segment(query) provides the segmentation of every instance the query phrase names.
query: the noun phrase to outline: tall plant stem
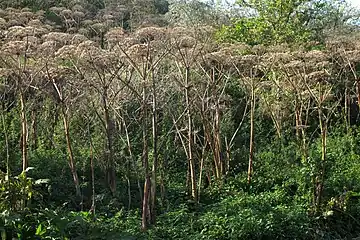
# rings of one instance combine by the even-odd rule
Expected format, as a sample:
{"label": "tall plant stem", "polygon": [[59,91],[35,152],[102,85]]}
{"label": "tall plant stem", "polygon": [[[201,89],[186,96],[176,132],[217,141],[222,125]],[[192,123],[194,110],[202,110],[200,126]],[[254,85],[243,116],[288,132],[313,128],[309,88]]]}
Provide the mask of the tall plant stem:
{"label": "tall plant stem", "polygon": [[10,167],[9,162],[10,160],[9,149],[8,134],[5,119],[4,109],[2,109],[2,120],[4,136],[6,152],[6,177],[9,178],[10,172]]}
{"label": "tall plant stem", "polygon": [[107,178],[110,189],[113,194],[116,192],[116,175],[114,167],[114,154],[112,136],[112,132],[111,123],[108,105],[107,100],[108,96],[107,92],[107,88],[104,88],[103,91],[102,98],[102,102],[104,114],[104,118],[106,137],[106,144],[105,153],[107,164]]}
{"label": "tall plant stem", "polygon": [[155,224],[156,220],[156,210],[155,212],[156,204],[156,182],[157,176],[158,154],[157,148],[158,142],[158,138],[157,117],[157,105],[156,84],[154,76],[154,72],[152,72],[152,97],[153,95],[152,104],[152,132],[153,154],[153,160],[152,171],[151,192],[151,223]]}
{"label": "tall plant stem", "polygon": [[192,127],[192,115],[190,105],[190,99],[189,95],[190,85],[190,68],[186,66],[185,79],[185,97],[187,109],[187,115],[188,135],[188,159],[190,175],[190,181],[191,195],[193,200],[197,202],[197,196],[196,179],[195,166],[195,162],[193,156],[193,148]]}
{"label": "tall plant stem", "polygon": [[66,111],[65,106],[62,106],[61,110],[62,110],[63,119],[65,138],[66,138],[67,148],[69,159],[69,166],[73,177],[74,185],[75,183],[76,194],[79,198],[81,195],[80,186],[75,163],[74,156],[72,148],[72,144],[70,135],[68,118],[67,115]]}
{"label": "tall plant stem", "polygon": [[251,93],[250,120],[250,134],[249,153],[248,173],[248,179],[247,177],[248,184],[250,184],[252,180],[253,169],[254,151],[254,122],[255,102],[255,94],[254,81],[252,78],[251,87]]}
{"label": "tall plant stem", "polygon": [[93,147],[92,140],[90,132],[90,126],[88,125],[89,142],[90,152],[90,161],[91,175],[92,193],[92,197],[91,199],[92,203],[90,211],[92,214],[94,220],[96,217],[96,208],[95,191],[95,181],[94,164],[94,160]]}
{"label": "tall plant stem", "polygon": [[142,155],[143,165],[145,173],[144,193],[143,197],[142,210],[142,229],[143,231],[147,230],[147,227],[149,223],[150,211],[149,202],[151,185],[151,181],[149,167],[148,152],[148,148],[147,123],[147,89],[145,79],[143,79],[143,88],[142,97],[143,95],[142,104],[142,124],[143,146],[143,150]]}
{"label": "tall plant stem", "polygon": [[24,94],[20,89],[20,97],[19,95],[20,100],[20,104],[21,126],[22,131],[21,134],[21,142],[22,162],[22,166],[24,172],[27,169],[28,165],[28,161],[27,142],[27,121],[26,114],[25,99]]}

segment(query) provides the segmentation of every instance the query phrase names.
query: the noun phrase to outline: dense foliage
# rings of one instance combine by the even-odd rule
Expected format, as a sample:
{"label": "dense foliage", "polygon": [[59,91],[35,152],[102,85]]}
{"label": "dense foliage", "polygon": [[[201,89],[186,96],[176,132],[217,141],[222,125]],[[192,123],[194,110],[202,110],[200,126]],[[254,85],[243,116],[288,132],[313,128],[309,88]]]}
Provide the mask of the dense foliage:
{"label": "dense foliage", "polygon": [[251,45],[264,44],[268,45],[286,43],[302,43],[308,41],[318,41],[323,42],[326,38],[329,31],[342,31],[343,33],[352,29],[348,23],[359,20],[359,15],[357,11],[353,9],[344,0],[331,0],[333,1],[322,0],[239,0],[238,3],[246,14],[240,17],[234,18],[232,24],[223,26],[218,34],[218,40],[228,42],[243,42]]}
{"label": "dense foliage", "polygon": [[[0,203],[0,231],[2,239],[341,239],[358,237],[360,233],[360,144],[359,117],[360,93],[360,46],[358,28],[347,19],[356,15],[346,13],[340,2],[304,1],[242,1],[239,8],[223,9],[221,4],[178,1],[35,1],[4,1],[0,3]],[[250,8],[257,10],[247,17],[234,12]],[[320,22],[321,17],[328,19],[336,18],[336,32],[332,21]]]}

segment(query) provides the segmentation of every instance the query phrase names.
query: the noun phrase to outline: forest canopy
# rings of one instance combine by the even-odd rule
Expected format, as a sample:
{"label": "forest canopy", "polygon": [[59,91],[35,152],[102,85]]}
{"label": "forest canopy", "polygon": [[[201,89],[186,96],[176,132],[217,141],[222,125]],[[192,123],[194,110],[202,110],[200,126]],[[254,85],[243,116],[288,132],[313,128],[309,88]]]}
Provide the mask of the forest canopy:
{"label": "forest canopy", "polygon": [[222,2],[148,0],[137,1],[89,0],[70,1],[17,0],[0,1],[0,239],[352,239],[360,236],[360,156],[359,143],[360,69],[359,12],[342,0],[245,0],[226,6]]}

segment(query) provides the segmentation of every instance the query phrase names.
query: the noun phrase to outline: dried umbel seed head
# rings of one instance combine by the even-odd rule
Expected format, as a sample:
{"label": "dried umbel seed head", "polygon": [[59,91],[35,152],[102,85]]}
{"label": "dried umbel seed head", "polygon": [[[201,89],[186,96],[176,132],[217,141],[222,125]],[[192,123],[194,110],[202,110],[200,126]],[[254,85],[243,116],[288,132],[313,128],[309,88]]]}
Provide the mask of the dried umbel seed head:
{"label": "dried umbel seed head", "polygon": [[283,66],[286,68],[290,68],[295,69],[297,68],[300,69],[304,67],[305,66],[303,61],[298,60],[295,60],[291,61]]}
{"label": "dried umbel seed head", "polygon": [[70,18],[71,17],[73,12],[71,12],[73,11],[69,9],[66,9],[62,10],[60,14],[66,18]]}
{"label": "dried umbel seed head", "polygon": [[273,65],[280,66],[287,63],[291,62],[293,60],[293,56],[288,52],[267,52],[269,53],[265,53],[262,57],[262,61],[265,62],[263,63],[269,66]]}
{"label": "dried umbel seed head", "polygon": [[25,29],[27,36],[33,36],[40,37],[49,32],[46,28],[42,27],[36,27],[29,26],[25,27]]}
{"label": "dried umbel seed head", "polygon": [[7,26],[7,24],[6,20],[0,17],[0,30],[5,30]]}
{"label": "dried umbel seed head", "polygon": [[18,9],[10,7],[8,7],[4,10],[9,14],[19,13],[18,12],[20,11]]}
{"label": "dried umbel seed head", "polygon": [[259,59],[260,60],[259,56],[256,55],[252,55],[248,54],[250,55],[245,55],[241,57],[241,61],[244,63],[246,63],[250,65],[259,63]]}
{"label": "dried umbel seed head", "polygon": [[112,66],[115,64],[119,61],[119,56],[113,52],[110,52],[106,50],[101,49],[95,45],[96,44],[90,41],[88,41],[78,45],[76,52],[76,56],[81,64],[86,67],[91,67],[95,66],[100,69],[105,69],[110,67],[108,66]]}
{"label": "dried umbel seed head", "polygon": [[319,70],[323,69],[327,69],[331,67],[332,67],[332,63],[329,61],[323,61],[316,63],[317,64],[313,67],[316,69],[320,69]]}
{"label": "dried umbel seed head", "polygon": [[56,42],[54,41],[45,41],[47,42],[43,42],[39,47],[38,45],[38,52],[44,55],[45,56],[47,56],[52,57],[54,54],[56,50]]}
{"label": "dried umbel seed head", "polygon": [[149,46],[148,46],[144,44],[138,44],[131,46],[127,51],[128,55],[138,59],[141,59],[148,56],[149,54]]}
{"label": "dried umbel seed head", "polygon": [[19,11],[24,12],[31,12],[32,10],[30,8],[26,7],[24,8],[23,8]]}
{"label": "dried umbel seed head", "polygon": [[115,65],[119,60],[119,58],[118,56],[107,51],[101,50],[103,51],[97,51],[95,55],[95,53],[91,53],[86,56],[84,56],[83,60],[86,60],[85,65],[89,65],[86,63],[89,62],[100,69],[105,69]]}
{"label": "dried umbel seed head", "polygon": [[290,49],[288,45],[286,44],[281,44],[279,45],[269,46],[267,50],[267,52],[278,53],[285,53],[290,51]]}
{"label": "dried umbel seed head", "polygon": [[355,50],[360,50],[360,40],[359,42],[360,37],[360,33],[356,33],[353,38],[354,51]]}
{"label": "dried umbel seed head", "polygon": [[72,26],[77,23],[76,22],[75,20],[71,18],[68,18],[63,21],[69,26]]}
{"label": "dried umbel seed head", "polygon": [[164,39],[166,36],[166,32],[163,28],[155,27],[147,27],[137,30],[135,34],[138,39],[143,43],[146,43],[151,41]]}
{"label": "dried umbel seed head", "polygon": [[25,27],[25,30],[24,28],[26,36],[35,36],[36,34],[35,35],[36,28],[30,26],[26,26],[28,27]]}
{"label": "dried umbel seed head", "polygon": [[75,11],[84,12],[85,11],[83,7],[81,5],[77,4],[75,5],[71,8],[73,12],[74,11],[75,13]]}
{"label": "dried umbel seed head", "polygon": [[49,28],[47,27],[49,26],[40,27],[41,26],[37,27],[34,27],[35,29],[34,33],[36,34],[34,35],[40,38],[44,35],[50,32]]}
{"label": "dried umbel seed head", "polygon": [[77,45],[90,39],[88,39],[88,38],[83,35],[79,34],[74,34],[70,42],[72,44]]}
{"label": "dried umbel seed head", "polygon": [[90,40],[86,40],[88,41],[85,41],[78,45],[78,48],[82,50],[92,50],[90,49],[95,48],[97,47],[96,43]]}
{"label": "dried umbel seed head", "polygon": [[0,17],[4,18],[5,17],[7,16],[7,12],[5,10],[1,9],[0,10]]}
{"label": "dried umbel seed head", "polygon": [[7,55],[19,55],[24,54],[27,48],[27,45],[25,41],[12,41],[3,45],[1,49],[2,54]]}
{"label": "dried umbel seed head", "polygon": [[68,67],[64,66],[49,66],[46,74],[46,78],[49,79],[54,80],[58,83],[60,83],[66,81],[66,79],[73,79],[74,75],[74,74]]}
{"label": "dried umbel seed head", "polygon": [[81,22],[82,26],[86,27],[90,26],[94,24],[93,20],[87,19],[82,21]]}
{"label": "dried umbel seed head", "polygon": [[78,34],[85,35],[83,36],[88,36],[90,32],[88,29],[84,28],[80,28],[79,30],[78,28]]}
{"label": "dried umbel seed head", "polygon": [[195,47],[200,42],[191,29],[182,27],[174,27],[176,28],[169,29],[166,34],[172,44],[178,48],[182,49],[191,48]]}
{"label": "dried umbel seed head", "polygon": [[9,39],[16,40],[16,39],[20,40],[21,39],[27,35],[27,33],[25,29],[25,27],[19,26],[14,26],[9,28],[6,34],[6,38]]}
{"label": "dried umbel seed head", "polygon": [[337,36],[337,37],[327,41],[326,44],[326,48],[334,52],[334,51],[353,50],[355,47],[357,41],[347,36]]}
{"label": "dried umbel seed head", "polygon": [[105,35],[105,36],[109,41],[114,40],[116,40],[120,38],[122,39],[124,37],[125,33],[124,29],[120,27],[116,27],[118,28],[113,28],[108,31]]}
{"label": "dried umbel seed head", "polygon": [[91,25],[91,29],[92,29],[97,33],[101,33],[106,32],[106,26],[102,23],[96,23]]}
{"label": "dried umbel seed head", "polygon": [[43,10],[39,10],[35,13],[36,19],[43,20],[45,16],[46,12]]}
{"label": "dried umbel seed head", "polygon": [[303,60],[305,58],[306,52],[305,52],[301,50],[297,51],[292,51],[291,53],[295,61],[296,60]]}
{"label": "dried umbel seed head", "polygon": [[[118,52],[122,53],[122,50],[126,50],[132,46],[135,45],[140,44],[140,42],[137,38],[131,37],[126,37],[123,39],[115,45],[113,49]],[[118,50],[120,51],[117,51]]]}
{"label": "dried umbel seed head", "polygon": [[93,56],[101,54],[101,49],[98,48],[95,42],[91,41],[92,40],[88,40],[81,43],[77,46],[76,53],[79,57],[80,58],[88,58],[89,56]]}
{"label": "dried umbel seed head", "polygon": [[225,64],[229,61],[226,61],[230,58],[224,52],[218,51],[220,52],[215,52],[206,54],[203,58],[203,61],[206,67],[212,68],[213,67],[217,67],[221,65],[227,65]]}
{"label": "dried umbel seed head", "polygon": [[12,71],[10,69],[6,68],[0,68],[0,77],[7,77],[11,75]]}
{"label": "dried umbel seed head", "polygon": [[72,38],[72,36],[70,34],[58,32],[50,32],[42,37],[44,41],[55,41],[59,43],[60,44],[64,45],[70,42]]}
{"label": "dried umbel seed head", "polygon": [[237,43],[233,44],[222,46],[223,51],[228,52],[226,53],[232,56],[243,55],[244,55],[248,54],[251,50],[251,47],[249,45],[242,43]]}
{"label": "dried umbel seed head", "polygon": [[34,20],[30,20],[28,23],[28,26],[35,27],[40,27],[44,24],[38,19],[32,19]]}
{"label": "dried umbel seed head", "polygon": [[64,10],[67,8],[61,7],[51,7],[49,10],[57,14],[59,14]]}
{"label": "dried umbel seed head", "polygon": [[246,75],[251,73],[251,74],[255,73],[251,71],[254,69],[258,69],[260,66],[260,60],[259,56],[255,55],[245,55],[243,56],[237,56],[237,57],[233,59],[233,61],[236,66],[237,70],[241,71],[241,74]]}
{"label": "dried umbel seed head", "polygon": [[182,27],[175,27],[171,29],[170,30],[170,36],[175,39],[179,38],[177,37],[186,36],[193,36],[193,32],[188,28]]}
{"label": "dried umbel seed head", "polygon": [[328,57],[328,55],[323,51],[317,50],[313,50],[311,51],[306,53],[304,57],[304,60],[310,62],[308,61],[316,62],[327,61]]}
{"label": "dried umbel seed head", "polygon": [[251,52],[256,55],[262,55],[266,53],[267,52],[267,48],[265,46],[261,45],[256,45],[252,47]]}
{"label": "dried umbel seed head", "polygon": [[34,13],[30,11],[28,11],[24,12],[26,11],[22,12],[19,14],[19,17],[27,20],[27,21],[31,20],[31,19],[36,17]]}
{"label": "dried umbel seed head", "polygon": [[105,20],[103,23],[104,25],[110,27],[108,26],[113,26],[115,22],[114,20]]}
{"label": "dried umbel seed head", "polygon": [[101,17],[104,21],[109,20],[113,20],[116,18],[111,14],[105,14]]}
{"label": "dried umbel seed head", "polygon": [[27,25],[27,24],[29,20],[30,19],[24,18],[19,18],[21,17],[17,18],[17,20],[19,23],[19,25],[23,25],[23,26]]}
{"label": "dried umbel seed head", "polygon": [[117,12],[122,13],[123,12],[127,12],[128,11],[128,7],[125,5],[118,4],[116,8]]}
{"label": "dried umbel seed head", "polygon": [[213,39],[213,35],[215,31],[215,29],[211,26],[203,25],[205,26],[200,26],[194,27],[192,31],[194,32],[193,36],[197,39],[202,42],[206,42],[207,43],[212,41]]}
{"label": "dried umbel seed head", "polygon": [[75,27],[71,27],[67,29],[67,33],[72,34],[76,33],[77,32],[77,28]]}
{"label": "dried umbel seed head", "polygon": [[307,73],[307,78],[313,81],[320,82],[326,81],[330,75],[327,71],[323,70],[319,71],[315,71],[308,74]]}
{"label": "dried umbel seed head", "polygon": [[123,28],[112,28],[112,29],[108,31],[105,35],[105,39],[106,38],[110,48],[118,44],[123,43],[126,36],[126,34]]}
{"label": "dried umbel seed head", "polygon": [[178,39],[177,44],[179,48],[190,48],[194,47],[197,43],[196,39],[190,36],[182,36]]}
{"label": "dried umbel seed head", "polygon": [[35,47],[36,46],[38,45],[40,41],[37,37],[31,36],[27,36],[22,39],[25,43],[26,42],[31,45]]}
{"label": "dried umbel seed head", "polygon": [[72,13],[72,17],[79,20],[79,19],[83,19],[85,17],[85,13],[84,13],[80,11],[75,11]]}
{"label": "dried umbel seed head", "polygon": [[20,26],[22,23],[17,19],[10,19],[12,20],[8,20],[7,25],[8,29],[10,27],[16,26]]}
{"label": "dried umbel seed head", "polygon": [[47,32],[48,33],[53,31],[54,29],[54,27],[50,24],[44,24],[43,27]]}
{"label": "dried umbel seed head", "polygon": [[341,58],[345,61],[344,62],[343,64],[348,65],[350,63],[354,63],[356,64],[360,62],[360,50],[355,50],[345,51],[344,49],[344,51],[340,53]]}
{"label": "dried umbel seed head", "polygon": [[64,59],[71,59],[75,56],[77,48],[77,46],[73,45],[66,45],[62,47],[55,53],[55,57],[57,58]]}

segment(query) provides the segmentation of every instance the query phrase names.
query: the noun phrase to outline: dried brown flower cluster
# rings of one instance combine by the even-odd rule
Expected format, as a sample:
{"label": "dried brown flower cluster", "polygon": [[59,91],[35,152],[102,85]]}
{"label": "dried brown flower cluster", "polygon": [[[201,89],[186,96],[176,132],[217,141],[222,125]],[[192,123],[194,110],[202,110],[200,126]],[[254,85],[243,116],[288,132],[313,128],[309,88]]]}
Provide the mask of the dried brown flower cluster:
{"label": "dried brown flower cluster", "polygon": [[[262,87],[266,90],[273,91],[271,81],[276,81],[277,88],[282,87],[285,92],[290,92],[289,82],[299,82],[304,81],[308,84],[326,83],[334,81],[332,72],[341,69],[350,73],[360,61],[360,43],[351,38],[341,38],[329,40],[326,45],[324,50],[300,50],[294,51],[286,45],[267,47],[259,45],[251,47],[241,43],[220,45],[212,40],[212,29],[207,27],[189,28],[176,27],[172,28],[149,27],[141,28],[130,34],[120,27],[112,27],[114,22],[122,16],[114,11],[99,12],[98,16],[90,20],[86,19],[87,11],[80,5],[75,4],[69,8],[59,7],[49,9],[62,18],[66,27],[66,32],[57,31],[53,24],[46,22],[43,16],[44,12],[32,12],[28,9],[19,10],[10,8],[0,11],[0,47],[4,58],[10,56],[33,58],[32,64],[51,62],[55,63],[60,60],[69,60],[83,69],[93,67],[104,70],[113,68],[122,63],[133,64],[154,62],[162,57],[164,64],[170,64],[174,61],[188,67],[200,66],[207,69],[215,68],[227,74],[240,79],[254,78],[263,82]],[[274,79],[268,78],[268,73],[276,73]],[[120,5],[113,8],[121,8]],[[301,88],[306,89],[303,84]]]}

